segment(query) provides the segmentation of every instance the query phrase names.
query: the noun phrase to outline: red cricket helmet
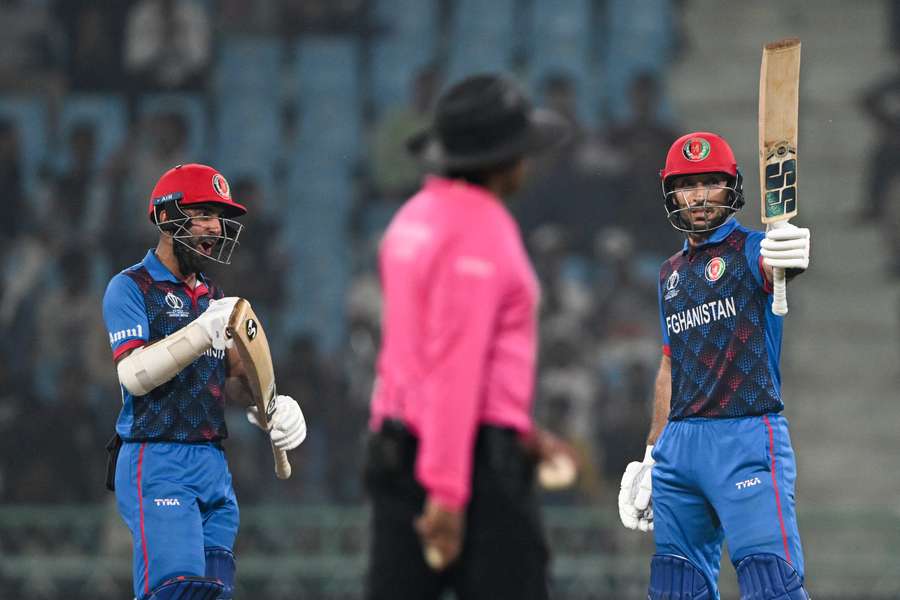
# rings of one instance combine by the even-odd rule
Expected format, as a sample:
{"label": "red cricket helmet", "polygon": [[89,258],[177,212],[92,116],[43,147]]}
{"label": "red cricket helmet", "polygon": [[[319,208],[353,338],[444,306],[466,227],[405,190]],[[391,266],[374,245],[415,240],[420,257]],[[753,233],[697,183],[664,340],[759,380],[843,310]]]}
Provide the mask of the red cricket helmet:
{"label": "red cricket helmet", "polygon": [[[664,200],[670,224],[680,231],[691,233],[710,231],[723,225],[728,217],[741,209],[744,205],[743,190],[743,177],[732,150],[726,141],[718,135],[710,132],[693,132],[679,137],[671,146],[667,154],[664,168],[660,172],[661,183]],[[683,216],[691,210],[677,205],[670,181],[677,176],[706,174],[708,173],[722,173],[728,177],[727,189],[730,193],[730,199],[726,207],[730,212],[726,217],[710,224],[705,228],[699,229],[687,223]]]}
{"label": "red cricket helmet", "polygon": [[224,209],[223,217],[230,218],[238,217],[246,214],[246,208],[232,199],[228,182],[216,169],[203,164],[191,163],[176,166],[163,174],[154,187],[150,197],[148,215],[151,221],[155,223],[155,210],[166,202],[176,201],[180,207],[188,207],[194,204],[216,204]]}
{"label": "red cricket helmet", "polygon": [[721,137],[711,132],[693,132],[680,137],[672,145],[667,153],[665,166],[659,173],[664,184],[671,176],[688,175],[707,173],[724,173],[736,179],[738,173],[737,163],[732,150],[726,141]]}

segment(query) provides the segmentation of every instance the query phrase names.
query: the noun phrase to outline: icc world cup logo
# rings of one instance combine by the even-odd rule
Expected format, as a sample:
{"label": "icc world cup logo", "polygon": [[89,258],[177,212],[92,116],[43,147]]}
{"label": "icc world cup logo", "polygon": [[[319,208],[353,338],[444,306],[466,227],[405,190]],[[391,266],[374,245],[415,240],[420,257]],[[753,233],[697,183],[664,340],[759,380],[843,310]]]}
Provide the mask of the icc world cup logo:
{"label": "icc world cup logo", "polygon": [[258,331],[258,327],[256,323],[253,319],[248,319],[246,323],[246,329],[247,337],[251,340],[255,339],[257,335]]}

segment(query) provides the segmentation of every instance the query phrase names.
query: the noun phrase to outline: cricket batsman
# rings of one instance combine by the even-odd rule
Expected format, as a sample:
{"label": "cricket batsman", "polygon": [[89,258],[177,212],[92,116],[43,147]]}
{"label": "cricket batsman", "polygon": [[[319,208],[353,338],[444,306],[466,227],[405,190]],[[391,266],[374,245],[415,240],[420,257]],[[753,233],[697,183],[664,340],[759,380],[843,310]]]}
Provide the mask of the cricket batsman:
{"label": "cricket batsman", "polygon": [[780,357],[783,319],[771,312],[773,267],[784,268],[789,279],[809,267],[810,230],[790,225],[764,233],[743,227],[734,216],[744,204],[741,173],[727,141],[711,132],[695,132],[677,139],[669,150],[660,178],[669,223],[687,236],[682,249],[663,263],[658,282],[663,351],[655,386],[654,414],[644,461],[629,464],[621,482],[619,513],[626,528],[654,531],[656,551],[651,561],[648,599],[719,599],[717,583],[723,541],[727,541],[743,600],[806,600],[803,554],[798,530],[794,495],[796,467],[781,395]]}
{"label": "cricket batsman", "polygon": [[[251,404],[243,366],[225,331],[237,298],[224,296],[221,290],[201,272],[212,262],[228,264],[243,226],[236,219],[247,211],[231,197],[227,181],[214,167],[187,163],[170,169],[159,180],[151,193],[148,215],[160,232],[157,248],[149,250],[143,260],[111,278],[103,300],[103,312],[121,386],[123,404],[116,426],[107,485],[116,492],[118,509],[133,536],[133,590],[137,600],[227,600],[233,597],[235,563],[233,548],[239,521],[238,506],[222,444],[227,435],[224,413],[225,398]],[[268,432],[275,447],[288,450],[298,446],[306,436],[306,423],[298,403],[289,396],[278,396]],[[251,409],[247,418],[260,425]]]}

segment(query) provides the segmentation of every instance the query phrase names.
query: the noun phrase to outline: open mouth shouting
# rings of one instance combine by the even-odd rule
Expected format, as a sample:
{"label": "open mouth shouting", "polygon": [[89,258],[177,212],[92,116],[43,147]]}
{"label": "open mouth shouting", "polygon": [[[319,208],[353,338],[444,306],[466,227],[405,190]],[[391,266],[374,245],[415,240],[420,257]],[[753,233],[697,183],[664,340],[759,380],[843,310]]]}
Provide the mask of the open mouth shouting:
{"label": "open mouth shouting", "polygon": [[216,244],[215,239],[211,238],[202,238],[196,242],[193,248],[205,256],[211,256],[215,248]]}

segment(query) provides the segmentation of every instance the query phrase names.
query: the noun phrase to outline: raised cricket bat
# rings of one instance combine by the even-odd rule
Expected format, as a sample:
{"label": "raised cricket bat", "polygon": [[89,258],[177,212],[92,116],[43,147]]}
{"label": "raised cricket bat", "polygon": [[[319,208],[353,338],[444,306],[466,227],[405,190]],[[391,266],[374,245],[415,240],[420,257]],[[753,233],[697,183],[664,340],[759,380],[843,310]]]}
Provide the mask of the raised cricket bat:
{"label": "raised cricket bat", "polygon": [[[265,332],[247,300],[241,298],[235,305],[226,332],[233,340],[245,367],[261,424],[268,429],[269,421],[274,413],[276,392],[273,364]],[[288,479],[291,474],[291,466],[284,450],[280,450],[273,446],[276,476],[280,479]]]}
{"label": "raised cricket bat", "polygon": [[[762,55],[759,90],[759,153],[761,204],[761,220],[769,228],[774,228],[798,214],[797,193],[797,163],[799,76],[801,48],[800,39],[789,38],[765,45]],[[774,286],[772,312],[781,317],[788,312],[784,268],[773,268]]]}

